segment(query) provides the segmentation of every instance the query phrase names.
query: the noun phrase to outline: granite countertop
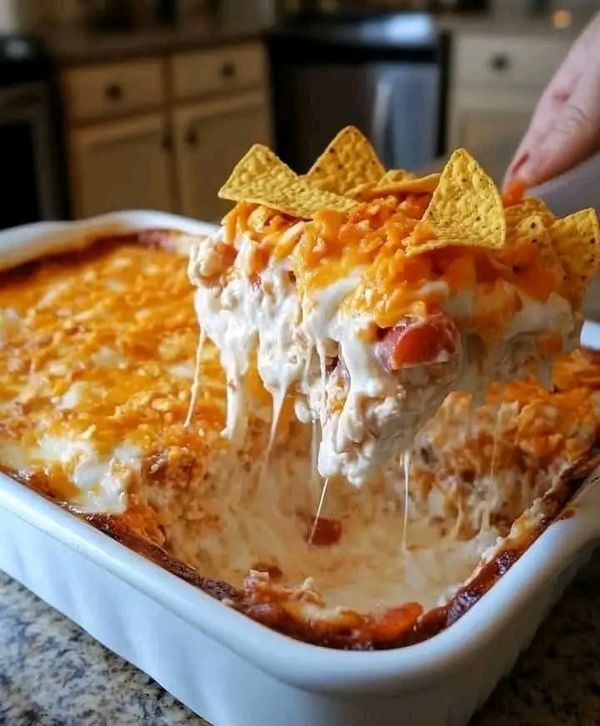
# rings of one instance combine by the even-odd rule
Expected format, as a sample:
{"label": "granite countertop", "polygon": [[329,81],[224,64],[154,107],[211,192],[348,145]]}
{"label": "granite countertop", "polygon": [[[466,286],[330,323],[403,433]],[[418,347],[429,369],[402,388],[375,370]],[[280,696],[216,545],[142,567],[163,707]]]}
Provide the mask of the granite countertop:
{"label": "granite countertop", "polygon": [[[0,724],[48,726],[94,726],[102,724],[150,724],[157,726],[205,723],[176,701],[150,678],[96,642],[78,627],[4,575],[0,573]],[[540,629],[530,647],[519,660],[511,674],[500,683],[485,706],[472,720],[472,726],[502,726],[506,725],[551,726],[558,724],[589,726],[600,723],[600,620],[597,614],[600,585],[600,557],[598,553],[573,582]]]}

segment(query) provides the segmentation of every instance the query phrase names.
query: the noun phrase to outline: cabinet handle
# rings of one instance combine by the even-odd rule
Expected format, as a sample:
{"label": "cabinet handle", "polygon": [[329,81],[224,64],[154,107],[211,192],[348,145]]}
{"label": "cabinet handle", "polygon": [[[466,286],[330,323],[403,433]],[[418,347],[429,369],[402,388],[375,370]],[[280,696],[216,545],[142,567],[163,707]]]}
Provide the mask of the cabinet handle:
{"label": "cabinet handle", "polygon": [[489,63],[490,66],[494,71],[501,72],[508,70],[511,64],[511,60],[509,56],[504,53],[497,53],[490,58]]}
{"label": "cabinet handle", "polygon": [[221,70],[221,75],[223,78],[230,79],[234,78],[236,74],[236,67],[234,63],[230,61],[222,63]]}
{"label": "cabinet handle", "polygon": [[115,83],[111,83],[105,87],[105,94],[106,98],[112,101],[117,101],[122,99],[124,93],[123,89],[121,85]]}
{"label": "cabinet handle", "polygon": [[196,146],[198,142],[198,137],[196,129],[190,127],[186,134],[186,142],[188,146]]}
{"label": "cabinet handle", "polygon": [[172,150],[173,146],[173,141],[172,134],[166,131],[161,140],[161,146],[163,150],[168,152]]}

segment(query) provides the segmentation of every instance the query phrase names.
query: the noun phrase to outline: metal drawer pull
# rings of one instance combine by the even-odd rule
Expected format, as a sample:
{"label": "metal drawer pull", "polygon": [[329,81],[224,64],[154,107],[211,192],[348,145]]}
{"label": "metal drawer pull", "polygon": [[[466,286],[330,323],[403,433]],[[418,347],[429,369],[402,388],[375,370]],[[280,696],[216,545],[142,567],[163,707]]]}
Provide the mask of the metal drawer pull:
{"label": "metal drawer pull", "polygon": [[223,63],[221,67],[221,77],[230,79],[234,78],[236,74],[236,68],[234,63],[230,61],[226,61],[228,62]]}
{"label": "metal drawer pull", "polygon": [[510,67],[511,63],[510,57],[503,53],[497,53],[490,58],[489,63],[490,67],[495,71],[502,72],[506,71]]}
{"label": "metal drawer pull", "polygon": [[167,132],[162,136],[161,142],[161,146],[164,151],[171,151],[173,146],[173,141],[171,133]]}
{"label": "metal drawer pull", "polygon": [[112,83],[105,87],[105,95],[109,100],[116,101],[121,100],[124,94],[122,86],[116,83]]}

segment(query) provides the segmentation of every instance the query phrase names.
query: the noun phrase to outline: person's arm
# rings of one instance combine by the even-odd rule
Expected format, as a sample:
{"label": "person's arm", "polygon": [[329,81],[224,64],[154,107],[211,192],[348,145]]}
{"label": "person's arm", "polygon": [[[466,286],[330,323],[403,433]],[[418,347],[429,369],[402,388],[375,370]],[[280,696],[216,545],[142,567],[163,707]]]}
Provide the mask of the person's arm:
{"label": "person's arm", "polygon": [[518,179],[528,187],[540,184],[568,170],[594,154],[600,149],[600,13],[597,13],[576,41],[537,104],[528,129],[517,150],[505,176],[505,186]]}

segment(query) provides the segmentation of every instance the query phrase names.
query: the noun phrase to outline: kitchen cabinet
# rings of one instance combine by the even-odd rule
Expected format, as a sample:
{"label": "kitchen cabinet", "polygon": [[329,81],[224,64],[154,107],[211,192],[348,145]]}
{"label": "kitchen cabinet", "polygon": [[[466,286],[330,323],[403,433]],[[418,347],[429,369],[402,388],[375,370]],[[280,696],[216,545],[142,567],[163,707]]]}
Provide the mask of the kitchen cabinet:
{"label": "kitchen cabinet", "polygon": [[245,44],[240,46],[193,52],[180,53],[173,57],[171,64],[171,73],[173,92],[177,99],[187,99],[210,93],[228,93],[261,84],[264,80],[266,71],[266,61],[264,49],[259,44]]}
{"label": "kitchen cabinet", "polygon": [[267,71],[264,51],[260,43],[245,43],[204,51],[195,51],[166,56],[72,68],[64,71],[61,78],[66,115],[72,210],[74,217],[85,217],[119,209],[144,208],[176,212],[206,220],[217,220],[230,205],[217,199],[217,192],[235,164],[252,143],[270,143],[270,107],[267,90]]}
{"label": "kitchen cabinet", "polygon": [[467,91],[460,95],[459,108],[454,111],[451,148],[466,147],[487,171],[499,182],[502,178],[516,148],[528,126],[531,113],[535,104],[535,99],[528,94],[488,94]]}
{"label": "kitchen cabinet", "polygon": [[164,99],[165,87],[163,65],[159,59],[146,59],[139,61],[132,61],[99,65],[88,68],[72,69],[64,73],[63,78],[64,95],[68,114],[73,119],[79,121],[99,119],[105,117],[113,117],[161,106]]}
{"label": "kitchen cabinet", "polygon": [[71,148],[74,206],[78,217],[84,217],[118,209],[154,209],[166,211],[173,209],[174,201],[172,191],[170,158],[166,142],[167,132],[165,118],[161,115],[149,115],[136,119],[116,122],[73,131],[71,138]]}
{"label": "kitchen cabinet", "polygon": [[208,103],[200,103],[176,109],[174,115],[174,133],[177,177],[181,210],[184,215],[214,221],[220,219],[231,204],[217,198],[217,192],[235,164],[253,143],[269,143],[270,125],[266,96],[261,92],[241,95],[237,97]]}
{"label": "kitchen cabinet", "polygon": [[497,182],[501,181],[507,166],[528,125],[530,117],[541,93],[568,51],[570,41],[561,36],[540,37],[481,34],[458,34],[454,41],[451,72],[449,134],[449,149],[464,146],[477,158]]}

